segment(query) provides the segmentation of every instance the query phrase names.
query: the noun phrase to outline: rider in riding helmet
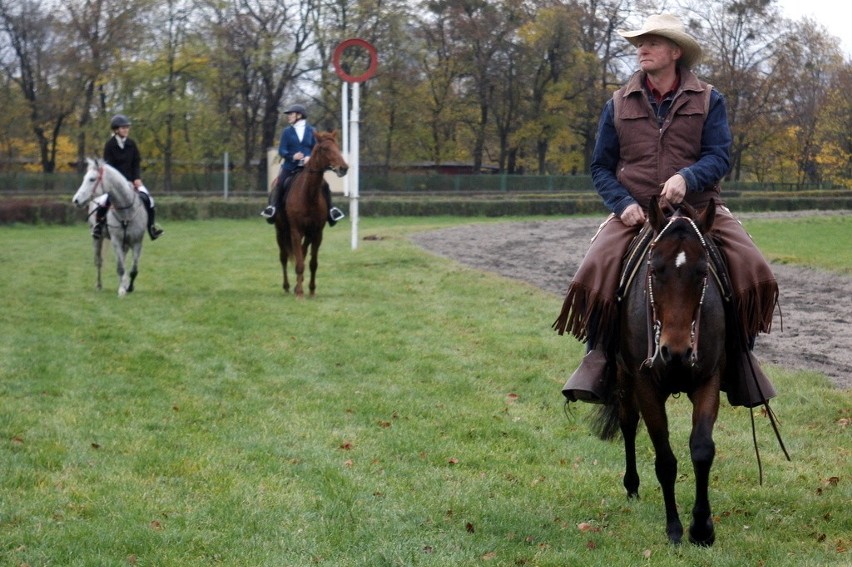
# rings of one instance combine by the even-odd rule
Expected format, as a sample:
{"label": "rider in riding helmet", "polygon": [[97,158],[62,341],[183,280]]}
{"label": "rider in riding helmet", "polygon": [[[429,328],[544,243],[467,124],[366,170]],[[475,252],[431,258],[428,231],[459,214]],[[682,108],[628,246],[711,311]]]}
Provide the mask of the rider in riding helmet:
{"label": "rider in riding helmet", "polygon": [[[275,185],[270,192],[268,200],[268,206],[261,212],[261,216],[266,217],[268,224],[273,224],[277,209],[283,209],[284,201],[284,191],[291,177],[305,166],[309,162],[312,149],[316,143],[315,130],[307,121],[307,110],[302,104],[293,104],[284,111],[289,125],[283,131],[281,135],[278,152],[282,159],[282,165]],[[329,185],[324,182],[322,190],[328,207],[328,226],[334,226],[336,222],[345,216],[343,212],[332,205]]]}
{"label": "rider in riding helmet", "polygon": [[[148,231],[151,239],[155,240],[165,232],[155,222],[155,213],[154,202],[147,189],[143,184],[141,178],[141,155],[135,142],[128,137],[131,122],[124,114],[118,114],[112,117],[110,124],[113,134],[105,144],[103,157],[106,162],[124,175],[127,180],[132,183],[142,200],[148,214]],[[106,215],[109,208],[109,196],[105,194],[94,200],[98,206],[96,213],[96,222],[92,230],[92,237],[101,239],[106,221]]]}

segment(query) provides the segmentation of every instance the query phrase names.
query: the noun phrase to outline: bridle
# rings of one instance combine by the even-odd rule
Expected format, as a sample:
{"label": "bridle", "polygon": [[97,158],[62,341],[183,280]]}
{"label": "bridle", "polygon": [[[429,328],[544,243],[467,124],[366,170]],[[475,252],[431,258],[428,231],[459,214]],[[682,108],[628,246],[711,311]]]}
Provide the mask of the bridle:
{"label": "bridle", "polygon": [[[648,318],[649,325],[648,332],[648,356],[642,364],[642,368],[651,368],[660,355],[660,341],[662,329],[662,325],[657,316],[657,308],[653,285],[654,273],[652,258],[656,244],[664,234],[676,221],[686,220],[701,242],[706,258],[709,264],[709,253],[707,244],[704,237],[692,218],[675,213],[650,244],[647,259],[647,271],[646,286]],[[698,349],[700,329],[700,317],[707,289],[709,268],[703,279],[700,299],[694,313],[691,325],[690,336],[691,353],[689,359],[689,367],[695,367],[698,360]]]}

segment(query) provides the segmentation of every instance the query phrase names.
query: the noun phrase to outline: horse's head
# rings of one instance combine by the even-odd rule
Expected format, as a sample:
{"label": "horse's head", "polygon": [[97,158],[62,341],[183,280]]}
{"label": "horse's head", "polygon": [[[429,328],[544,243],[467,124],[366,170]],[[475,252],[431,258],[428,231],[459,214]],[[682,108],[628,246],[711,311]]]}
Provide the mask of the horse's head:
{"label": "horse's head", "polygon": [[311,153],[310,164],[312,168],[324,171],[329,170],[334,171],[339,177],[343,177],[348,172],[348,166],[337,144],[336,131],[329,132],[317,132],[316,137],[317,141]]}
{"label": "horse's head", "polygon": [[104,192],[103,183],[104,168],[100,161],[87,158],[87,169],[82,182],[71,201],[78,207],[83,207],[93,198],[98,196]]}
{"label": "horse's head", "polygon": [[715,204],[711,201],[705,210],[700,214],[687,204],[683,204],[669,216],[665,214],[659,200],[653,198],[649,210],[649,221],[656,234],[648,255],[648,274],[647,289],[652,306],[653,318],[659,334],[658,351],[665,365],[671,362],[689,364],[695,363],[697,355],[697,338],[699,317],[707,286],[710,262],[705,236],[712,227],[715,216]]}

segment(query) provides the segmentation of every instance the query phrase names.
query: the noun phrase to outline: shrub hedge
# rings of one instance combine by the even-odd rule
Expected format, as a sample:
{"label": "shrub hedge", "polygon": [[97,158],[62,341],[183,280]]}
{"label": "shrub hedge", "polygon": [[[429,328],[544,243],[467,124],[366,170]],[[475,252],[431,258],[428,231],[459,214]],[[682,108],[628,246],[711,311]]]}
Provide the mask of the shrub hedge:
{"label": "shrub hedge", "polygon": [[[605,209],[595,194],[555,196],[553,194],[542,196],[528,194],[497,197],[492,195],[399,197],[376,195],[363,195],[359,201],[359,214],[366,217],[411,216],[515,216],[593,214],[606,214]],[[200,220],[212,218],[224,218],[239,219],[256,217],[265,204],[265,198],[260,195],[256,198],[234,198],[226,200],[220,197],[198,198],[184,198],[162,197],[157,200],[158,220]],[[823,195],[811,191],[808,195],[772,194],[735,194],[726,196],[727,205],[736,212],[852,209],[852,194],[846,191]],[[21,224],[72,224],[85,221],[86,215],[85,209],[77,209],[71,203],[53,198],[28,198],[12,197],[0,203],[0,225]],[[348,213],[348,199],[339,196],[334,203]]]}

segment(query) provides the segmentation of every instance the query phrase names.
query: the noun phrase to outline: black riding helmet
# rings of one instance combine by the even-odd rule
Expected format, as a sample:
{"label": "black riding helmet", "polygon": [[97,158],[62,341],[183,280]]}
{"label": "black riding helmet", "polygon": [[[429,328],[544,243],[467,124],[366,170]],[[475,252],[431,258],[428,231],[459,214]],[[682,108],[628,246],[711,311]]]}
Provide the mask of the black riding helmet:
{"label": "black riding helmet", "polygon": [[111,120],[111,129],[115,130],[115,129],[126,126],[131,126],[131,122],[125,115],[121,114],[116,114],[118,115],[113,116]]}
{"label": "black riding helmet", "polygon": [[307,112],[305,106],[298,104],[293,104],[288,107],[284,112],[284,114],[288,114],[292,112],[299,113],[303,118],[307,118]]}

